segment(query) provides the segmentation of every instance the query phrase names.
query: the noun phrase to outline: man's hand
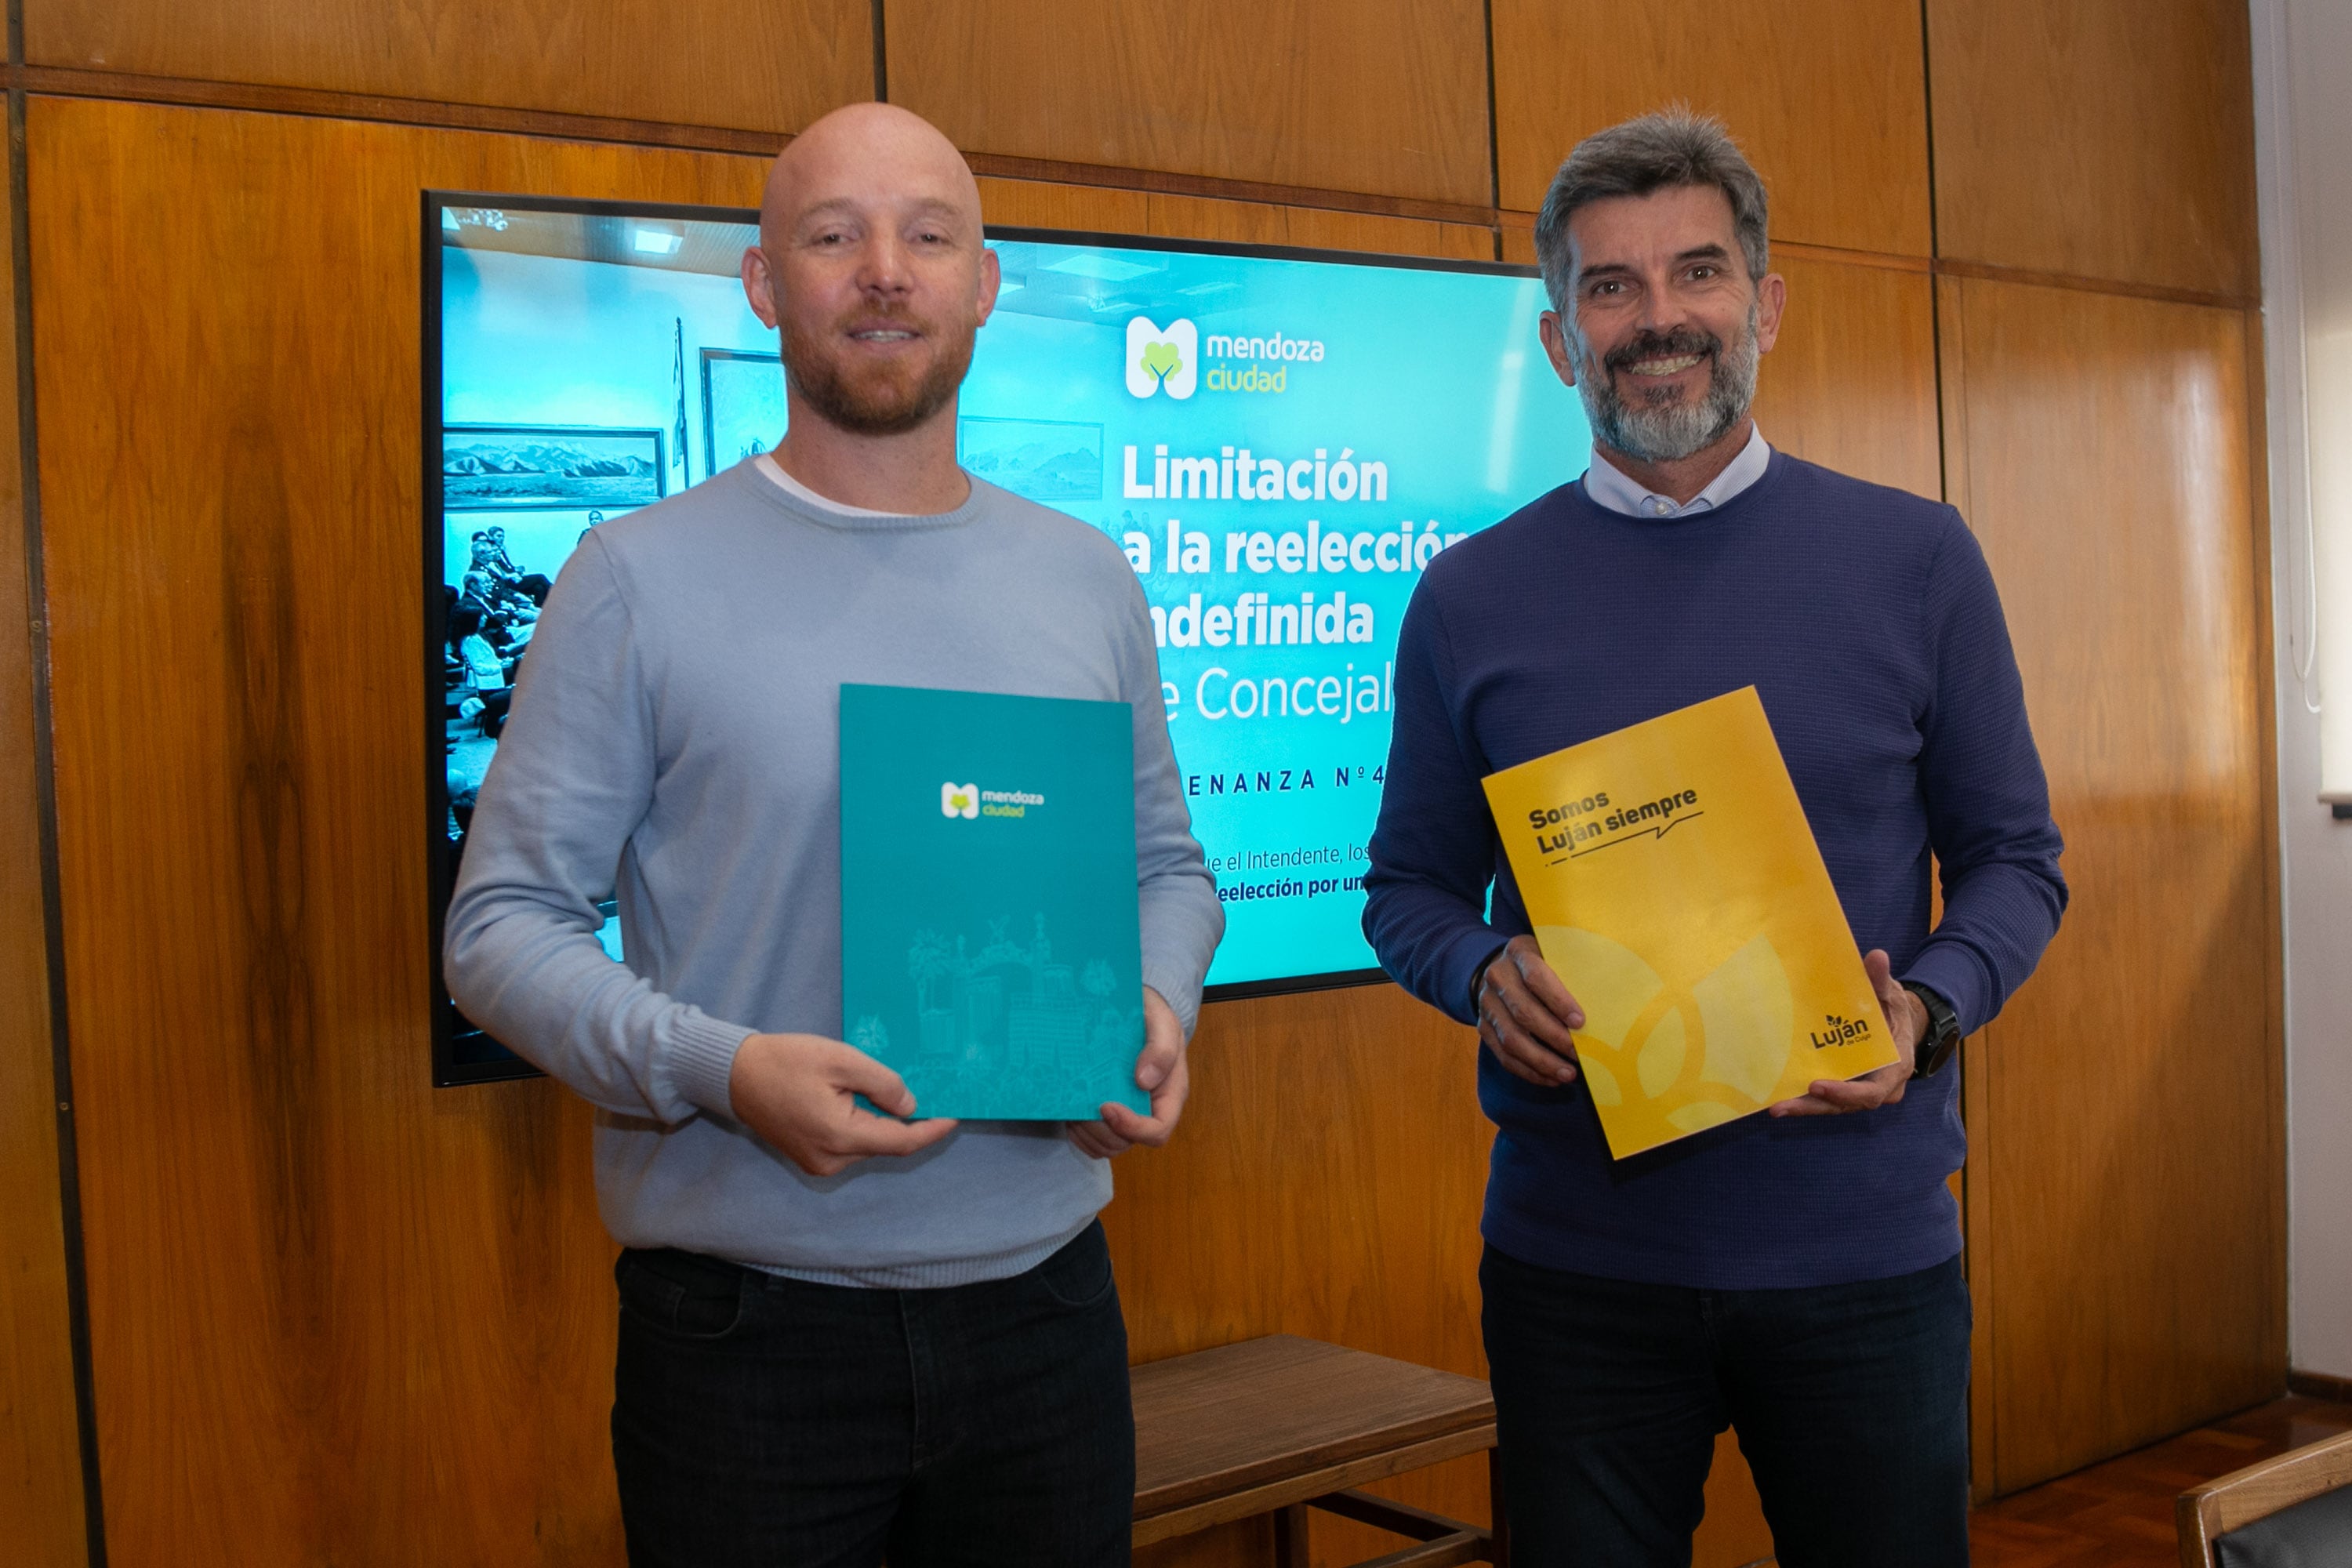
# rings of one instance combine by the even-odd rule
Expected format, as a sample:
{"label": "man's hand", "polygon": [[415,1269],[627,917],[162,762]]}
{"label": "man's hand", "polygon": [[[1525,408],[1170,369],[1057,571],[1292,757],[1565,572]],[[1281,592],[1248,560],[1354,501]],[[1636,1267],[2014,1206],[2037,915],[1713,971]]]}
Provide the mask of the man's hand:
{"label": "man's hand", "polygon": [[1585,1026],[1584,1011],[1545,960],[1534,936],[1518,935],[1489,963],[1480,981],[1476,1001],[1479,1038],[1507,1071],[1526,1081],[1546,1088],[1560,1088],[1577,1078],[1572,1031]]}
{"label": "man's hand", "polygon": [[1136,1081],[1150,1096],[1151,1114],[1147,1118],[1116,1103],[1105,1102],[1099,1121],[1067,1124],[1071,1143],[1093,1158],[1110,1158],[1139,1143],[1155,1148],[1165,1145],[1180,1119],[1189,1093],[1189,1076],[1181,1026],[1171,1005],[1156,991],[1147,986],[1143,992],[1147,1040],[1137,1062]]}
{"label": "man's hand", "polygon": [[1916,996],[1893,979],[1889,956],[1881,949],[1864,954],[1864,966],[1894,1037],[1898,1061],[1852,1080],[1821,1079],[1811,1083],[1806,1095],[1770,1106],[1769,1112],[1773,1117],[1833,1115],[1873,1110],[1902,1100],[1914,1070],[1916,1047],[1927,1022],[1925,1005]]}
{"label": "man's hand", "polygon": [[[833,1176],[859,1160],[878,1155],[909,1155],[938,1142],[956,1128],[958,1122],[942,1118],[908,1123],[892,1118],[912,1116],[916,1102],[898,1074],[848,1044],[811,1034],[756,1034],[743,1040],[730,1070],[730,1092],[735,1117],[810,1175]],[[861,1093],[890,1116],[878,1116],[857,1106],[854,1097]]]}

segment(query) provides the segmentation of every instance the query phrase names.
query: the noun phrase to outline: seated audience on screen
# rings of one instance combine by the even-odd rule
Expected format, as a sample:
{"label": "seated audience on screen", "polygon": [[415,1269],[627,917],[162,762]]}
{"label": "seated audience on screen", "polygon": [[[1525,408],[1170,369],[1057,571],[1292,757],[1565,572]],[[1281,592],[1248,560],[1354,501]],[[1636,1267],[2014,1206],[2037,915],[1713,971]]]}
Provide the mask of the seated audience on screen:
{"label": "seated audience on screen", "polygon": [[[1550,302],[1539,331],[1557,374],[1581,395],[1594,439],[1589,472],[1438,556],[1415,589],[1399,634],[1391,752],[1370,856],[1365,929],[1387,970],[1423,999],[1480,1030],[1480,1101],[1497,1127],[1485,1208],[1484,1315],[1515,1561],[1687,1565],[1718,1431],[1736,1428],[1784,1563],[1954,1568],[1968,1562],[1969,1309],[1948,1177],[1964,1153],[1949,1050],[1990,1018],[2035,966],[2066,904],[2056,829],[1992,575],[1952,508],[1853,479],[1770,449],[1749,414],[1759,360],[1775,343],[1787,286],[1768,266],[1765,187],[1718,123],[1669,111],[1594,133],[1560,167],[1538,216],[1535,242]],[[1502,858],[1483,776],[1749,684],[1759,689],[1902,1060],[1612,1164],[1577,1058],[1580,975],[1549,966]],[[1942,873],[1943,914],[1929,929],[1931,857]]]}
{"label": "seated audience on screen", "polygon": [[517,580],[520,575],[506,549],[504,527],[498,525],[490,525],[482,531],[482,537],[486,538],[491,546],[493,566],[508,580]]}
{"label": "seated audience on screen", "polygon": [[503,548],[485,531],[475,533],[470,542],[471,563],[462,578],[463,593],[507,634],[505,640],[516,642],[527,641],[545,595],[548,579],[537,575],[529,581],[538,586],[537,597],[504,559]]}
{"label": "seated audience on screen", "polygon": [[[1189,1091],[1184,1044],[1223,917],[1183,803],[1167,732],[1152,625],[1125,553],[1098,530],[968,476],[955,461],[958,392],[999,285],[972,175],[945,137],[901,108],[861,103],[822,118],[775,160],[743,279],[752,310],[781,332],[790,427],[773,451],[587,533],[546,600],[501,742],[480,789],[446,926],[446,976],[464,1014],[598,1106],[596,1171],[602,1215],[623,1248],[613,1442],[625,1535],[636,1568],[756,1563],[834,1567],[1109,1568],[1128,1563],[1135,1475],[1125,1331],[1097,1213],[1112,1193],[1108,1156],[1171,1136]],[[836,706],[852,680],[1124,700],[1131,706],[1146,1040],[1135,1074],[1151,1106],[1062,1128],[925,1120],[897,1074],[842,1041]],[[485,537],[467,595],[501,610],[500,551]],[[626,968],[599,942],[598,901],[617,896]]]}
{"label": "seated audience on screen", "polygon": [[491,546],[492,555],[488,563],[498,574],[535,608],[542,605],[552,584],[551,579],[539,573],[521,573],[506,551],[506,531],[501,526],[492,525],[481,531]]}
{"label": "seated audience on screen", "polygon": [[450,644],[456,658],[459,718],[478,720],[482,735],[496,740],[509,710],[513,674],[519,659],[503,659],[485,637],[483,616],[462,600],[450,616]]}

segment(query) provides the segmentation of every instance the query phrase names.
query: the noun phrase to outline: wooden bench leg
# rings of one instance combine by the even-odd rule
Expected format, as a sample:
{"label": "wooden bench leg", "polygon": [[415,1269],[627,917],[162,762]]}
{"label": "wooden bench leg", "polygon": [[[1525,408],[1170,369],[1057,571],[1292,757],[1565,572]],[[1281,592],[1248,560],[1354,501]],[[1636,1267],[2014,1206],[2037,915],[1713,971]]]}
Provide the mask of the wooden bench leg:
{"label": "wooden bench leg", "polygon": [[1390,1533],[1402,1535],[1418,1544],[1356,1563],[1353,1568],[1451,1568],[1457,1564],[1495,1562],[1493,1539],[1490,1531],[1437,1513],[1355,1489],[1347,1489],[1311,1500],[1309,1506],[1367,1523]]}
{"label": "wooden bench leg", "polygon": [[1274,1512],[1275,1558],[1276,1568],[1309,1568],[1309,1509],[1306,1503],[1298,1503],[1281,1508]]}

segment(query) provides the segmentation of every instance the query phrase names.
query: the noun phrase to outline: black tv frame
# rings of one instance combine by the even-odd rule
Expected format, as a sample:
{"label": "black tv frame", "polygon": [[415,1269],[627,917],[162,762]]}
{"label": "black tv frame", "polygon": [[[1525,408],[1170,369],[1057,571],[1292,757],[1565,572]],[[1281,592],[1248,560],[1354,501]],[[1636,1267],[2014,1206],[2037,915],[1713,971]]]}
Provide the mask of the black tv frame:
{"label": "black tv frame", "polygon": [[[449,810],[444,737],[444,575],[442,325],[443,210],[548,212],[569,216],[757,225],[756,209],[425,189],[421,194],[421,420],[423,468],[426,835],[430,1005],[433,1021],[432,1082],[438,1087],[537,1077],[538,1069],[511,1053],[489,1059],[457,1060],[459,1013],[445,989],[441,958],[446,917],[457,865],[445,830]],[[1520,278],[1540,277],[1538,268],[1518,264],[992,225],[984,229],[989,241],[1109,247]],[[1213,984],[1204,989],[1206,1004],[1383,983],[1385,971],[1367,968]]]}

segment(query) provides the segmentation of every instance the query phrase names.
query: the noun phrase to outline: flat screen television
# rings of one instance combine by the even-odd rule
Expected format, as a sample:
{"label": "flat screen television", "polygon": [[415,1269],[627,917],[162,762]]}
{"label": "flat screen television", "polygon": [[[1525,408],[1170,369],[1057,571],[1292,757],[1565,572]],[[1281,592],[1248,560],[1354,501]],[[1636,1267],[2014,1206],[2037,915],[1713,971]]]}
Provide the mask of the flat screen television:
{"label": "flat screen television", "polygon": [[[1181,787],[1225,906],[1228,930],[1209,976],[1211,1000],[1378,979],[1360,926],[1362,877],[1387,757],[1396,631],[1412,587],[1435,553],[1583,470],[1590,437],[1579,401],[1550,371],[1536,334],[1542,289],[1532,268],[992,227],[1004,284],[961,393],[957,448],[969,472],[1099,527],[1125,548],[1149,598]],[[423,384],[428,816],[437,1084],[520,1075],[531,1070],[464,1017],[439,987],[439,931],[471,815],[540,604],[585,531],[758,455],[783,432],[787,408],[776,342],[744,303],[738,268],[757,220],[751,212],[434,192],[424,196]],[[617,959],[627,951],[621,914],[608,903],[602,939]]]}

